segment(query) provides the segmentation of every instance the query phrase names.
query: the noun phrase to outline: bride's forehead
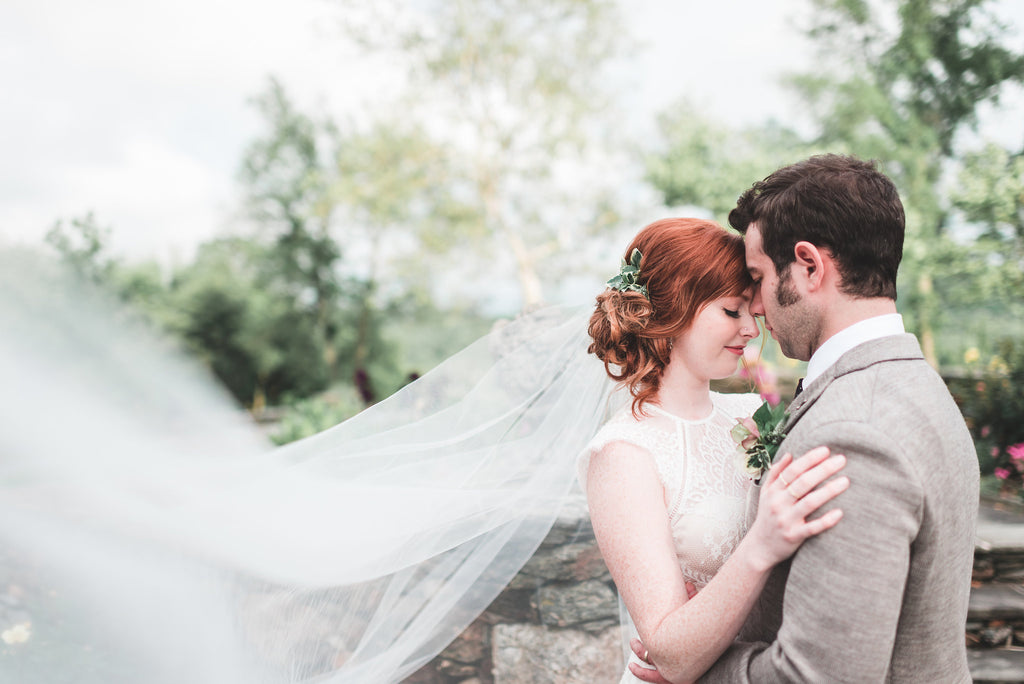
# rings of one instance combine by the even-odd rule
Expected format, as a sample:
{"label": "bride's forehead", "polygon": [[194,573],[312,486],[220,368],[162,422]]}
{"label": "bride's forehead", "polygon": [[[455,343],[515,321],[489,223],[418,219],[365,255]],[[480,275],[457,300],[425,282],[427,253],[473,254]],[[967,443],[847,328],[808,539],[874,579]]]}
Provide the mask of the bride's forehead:
{"label": "bride's forehead", "polygon": [[748,303],[752,301],[754,292],[754,288],[752,286],[743,290],[742,292],[726,296],[713,301],[716,301],[735,304]]}

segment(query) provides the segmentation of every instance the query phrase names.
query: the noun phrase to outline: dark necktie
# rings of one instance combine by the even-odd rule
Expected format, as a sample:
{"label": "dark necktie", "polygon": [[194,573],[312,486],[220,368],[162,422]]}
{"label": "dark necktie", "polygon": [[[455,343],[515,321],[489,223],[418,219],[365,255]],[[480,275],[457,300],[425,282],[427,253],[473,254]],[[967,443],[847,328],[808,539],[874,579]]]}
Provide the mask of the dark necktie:
{"label": "dark necktie", "polygon": [[803,382],[804,378],[799,378],[794,394],[794,400],[800,395],[803,390]]}

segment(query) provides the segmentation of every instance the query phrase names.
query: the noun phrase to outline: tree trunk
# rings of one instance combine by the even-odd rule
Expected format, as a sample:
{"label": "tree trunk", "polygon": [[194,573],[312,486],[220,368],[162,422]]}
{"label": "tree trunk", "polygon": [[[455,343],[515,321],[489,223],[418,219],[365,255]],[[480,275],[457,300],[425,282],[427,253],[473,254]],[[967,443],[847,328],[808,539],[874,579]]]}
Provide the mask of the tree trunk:
{"label": "tree trunk", "polygon": [[926,359],[934,368],[938,368],[938,361],[936,352],[932,316],[935,300],[932,275],[927,272],[923,272],[919,275],[917,285],[920,298],[920,303],[918,309],[918,331],[923,353]]}
{"label": "tree trunk", "polygon": [[516,262],[517,274],[523,300],[522,305],[523,310],[535,308],[543,304],[543,285],[536,268],[535,257],[520,235],[509,228],[501,214],[497,174],[484,164],[478,163],[477,169],[479,193],[483,200],[485,222],[492,227],[492,232],[503,237],[511,249]]}
{"label": "tree trunk", "polygon": [[369,405],[373,404],[376,398],[372,386],[367,366],[370,352],[369,345],[369,336],[372,314],[372,295],[374,288],[374,282],[370,280],[367,284],[357,325],[357,336],[353,356],[353,382],[364,404]]}
{"label": "tree trunk", "polygon": [[516,259],[517,269],[517,274],[523,297],[523,310],[529,310],[538,307],[544,303],[543,294],[543,286],[536,268],[535,259],[519,235],[509,233],[508,240]]}
{"label": "tree trunk", "polygon": [[370,269],[364,289],[359,317],[357,323],[357,332],[355,345],[353,353],[353,381],[364,403],[368,405],[374,403],[376,399],[367,367],[371,353],[370,346],[370,333],[373,322],[374,296],[376,288],[376,274],[378,270],[378,247],[380,240],[381,230],[374,230],[371,239],[371,258],[369,263]]}

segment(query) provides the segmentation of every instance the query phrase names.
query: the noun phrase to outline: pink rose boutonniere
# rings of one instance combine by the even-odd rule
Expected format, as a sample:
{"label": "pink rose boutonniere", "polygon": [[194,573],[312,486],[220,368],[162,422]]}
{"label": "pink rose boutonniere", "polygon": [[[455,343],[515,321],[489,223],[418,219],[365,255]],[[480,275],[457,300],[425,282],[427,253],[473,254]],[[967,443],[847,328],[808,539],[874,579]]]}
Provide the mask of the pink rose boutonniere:
{"label": "pink rose boutonniere", "polygon": [[741,458],[741,468],[756,482],[770,466],[782,442],[786,436],[782,428],[787,414],[785,406],[781,403],[773,407],[766,401],[749,418],[737,418],[737,425],[729,432],[738,445],[737,450]]}

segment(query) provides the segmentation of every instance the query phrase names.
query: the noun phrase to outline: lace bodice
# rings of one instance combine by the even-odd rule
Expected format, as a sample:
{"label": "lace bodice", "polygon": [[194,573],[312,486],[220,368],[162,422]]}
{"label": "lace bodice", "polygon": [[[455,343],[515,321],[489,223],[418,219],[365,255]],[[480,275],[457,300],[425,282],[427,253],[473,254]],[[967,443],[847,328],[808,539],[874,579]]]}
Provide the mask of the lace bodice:
{"label": "lace bodice", "polygon": [[740,417],[750,416],[762,401],[756,394],[721,394],[712,392],[712,414],[701,420],[686,420],[675,416],[652,404],[645,404],[645,414],[635,420],[629,404],[613,416],[598,432],[580,458],[578,472],[586,490],[586,473],[591,455],[616,442],[625,442],[647,450],[654,460],[665,492],[671,530],[679,563],[685,578],[701,588],[712,578],[735,548],[751,522],[747,518],[747,494],[752,484],[751,480],[740,468],[736,445],[728,433]]}

